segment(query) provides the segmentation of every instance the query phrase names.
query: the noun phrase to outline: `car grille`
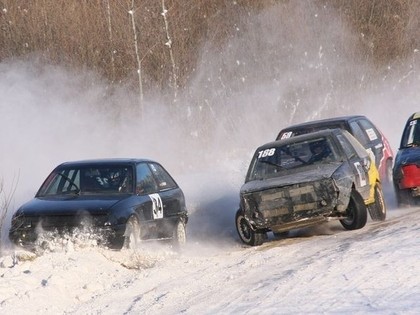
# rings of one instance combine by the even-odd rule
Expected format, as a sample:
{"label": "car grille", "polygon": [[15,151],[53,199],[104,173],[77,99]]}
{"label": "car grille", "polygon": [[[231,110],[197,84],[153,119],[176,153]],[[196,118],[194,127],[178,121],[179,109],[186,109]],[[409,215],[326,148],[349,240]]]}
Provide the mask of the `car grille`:
{"label": "car grille", "polygon": [[254,199],[254,201],[248,200],[248,204],[256,204],[258,210],[262,215],[266,219],[277,217],[291,217],[296,218],[311,213],[327,212],[332,210],[335,206],[337,202],[337,191],[333,182],[331,179],[324,179],[324,180],[278,188],[274,188],[254,193],[247,197]]}
{"label": "car grille", "polygon": [[103,214],[103,215],[88,216],[72,215],[55,215],[41,216],[24,217],[22,227],[30,227],[34,228],[36,227],[44,229],[44,230],[61,229],[77,227],[85,225],[98,226],[103,226],[109,216]]}

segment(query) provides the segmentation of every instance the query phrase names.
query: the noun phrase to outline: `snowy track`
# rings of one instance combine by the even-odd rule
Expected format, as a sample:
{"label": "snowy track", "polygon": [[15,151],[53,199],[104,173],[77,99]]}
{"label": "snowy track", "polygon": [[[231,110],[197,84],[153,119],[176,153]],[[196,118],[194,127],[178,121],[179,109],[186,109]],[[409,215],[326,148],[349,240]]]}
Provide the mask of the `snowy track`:
{"label": "snowy track", "polygon": [[0,314],[60,314],[180,314],[224,314],[325,313],[345,313],[350,314],[372,312],[384,314],[417,314],[420,309],[420,250],[420,212],[416,209],[389,211],[388,220],[380,223],[370,222],[363,230],[348,232],[333,222],[321,227],[297,231],[288,238],[270,241],[256,248],[244,247],[235,239],[219,248],[217,243],[191,242],[183,253],[179,254],[162,245],[149,244],[139,252],[116,252],[91,248],[47,253],[31,261],[21,258],[15,266],[11,267],[11,258],[2,257],[3,266],[0,270]]}

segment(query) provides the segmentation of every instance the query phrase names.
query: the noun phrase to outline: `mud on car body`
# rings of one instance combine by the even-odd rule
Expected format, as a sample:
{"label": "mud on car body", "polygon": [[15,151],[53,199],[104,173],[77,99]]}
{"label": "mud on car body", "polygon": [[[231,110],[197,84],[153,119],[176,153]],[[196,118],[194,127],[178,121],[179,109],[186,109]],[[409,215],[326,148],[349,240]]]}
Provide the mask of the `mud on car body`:
{"label": "mud on car body", "polygon": [[[368,204],[372,219],[379,220],[384,219],[385,205],[382,198],[382,204],[377,206],[371,196],[371,185],[369,181],[369,171],[374,165],[369,154],[357,140],[349,133],[342,129],[328,129],[265,144],[257,149],[250,164],[246,177],[245,182],[240,191],[240,207],[236,214],[235,222],[240,239],[247,245],[260,245],[265,241],[267,232],[272,231],[276,235],[297,228],[305,227],[322,223],[332,219],[338,219],[345,229],[351,230],[363,228],[367,222]],[[312,148],[315,143],[323,143],[326,152],[321,159],[313,159],[314,152]],[[376,189],[382,195],[381,188],[379,184]]]}
{"label": "mud on car body", "polygon": [[36,194],[34,198],[20,207],[13,216],[9,233],[9,237],[14,244],[30,247],[35,245],[40,235],[45,232],[62,233],[70,233],[76,229],[82,229],[87,226],[95,231],[106,245],[112,247],[135,247],[140,240],[147,239],[172,239],[174,245],[178,246],[184,243],[186,239],[185,228],[188,220],[188,216],[183,192],[162,165],[154,161],[145,159],[102,159],[100,160],[88,160],[64,163],[56,167],[46,179]]}
{"label": "mud on car body", "polygon": [[420,202],[420,112],[416,112],[409,116],[404,128],[399,148],[397,152],[393,169],[393,181],[398,203],[401,206],[406,205],[408,206],[416,204]]}
{"label": "mud on car body", "polygon": [[389,143],[387,139],[379,129],[366,117],[362,115],[351,115],[347,116],[337,117],[307,122],[290,126],[281,130],[276,139],[278,140],[287,138],[294,136],[324,129],[329,129],[340,128],[346,130],[354,136],[368,151],[372,152],[375,158],[375,164],[378,170],[382,182],[387,183],[392,183],[392,177],[393,153]]}

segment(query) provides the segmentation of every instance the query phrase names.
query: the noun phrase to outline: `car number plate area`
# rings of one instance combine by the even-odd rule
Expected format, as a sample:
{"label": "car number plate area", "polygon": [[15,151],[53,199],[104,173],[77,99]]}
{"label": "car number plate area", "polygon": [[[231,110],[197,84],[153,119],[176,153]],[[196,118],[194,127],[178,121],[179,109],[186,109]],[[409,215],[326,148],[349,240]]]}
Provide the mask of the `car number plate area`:
{"label": "car number plate area", "polygon": [[334,206],[336,198],[336,192],[332,184],[324,181],[322,182],[316,182],[307,184],[303,186],[297,186],[297,185],[267,190],[260,193],[259,207],[259,211],[263,214],[264,218],[269,218],[289,215],[298,215],[307,212],[318,212],[323,211],[323,209],[330,211],[333,206]]}

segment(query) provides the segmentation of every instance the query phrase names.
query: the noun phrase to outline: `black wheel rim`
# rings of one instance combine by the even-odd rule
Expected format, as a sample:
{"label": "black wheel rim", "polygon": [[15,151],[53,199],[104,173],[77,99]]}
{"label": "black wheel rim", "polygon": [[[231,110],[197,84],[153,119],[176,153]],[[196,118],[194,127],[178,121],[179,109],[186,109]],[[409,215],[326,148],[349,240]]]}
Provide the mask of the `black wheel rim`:
{"label": "black wheel rim", "polygon": [[251,238],[251,229],[247,221],[242,217],[240,217],[239,220],[239,230],[242,238],[245,240],[249,241]]}

